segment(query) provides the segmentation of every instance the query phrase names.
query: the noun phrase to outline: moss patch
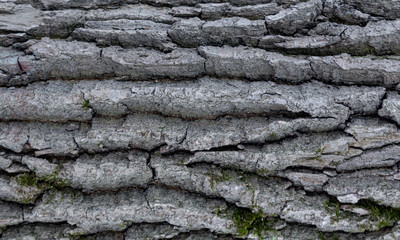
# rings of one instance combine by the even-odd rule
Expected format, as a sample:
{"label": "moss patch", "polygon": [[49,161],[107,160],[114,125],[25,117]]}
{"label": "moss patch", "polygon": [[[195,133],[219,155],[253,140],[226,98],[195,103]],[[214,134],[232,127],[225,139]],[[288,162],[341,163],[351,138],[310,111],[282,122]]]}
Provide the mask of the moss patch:
{"label": "moss patch", "polygon": [[85,235],[81,232],[77,232],[73,233],[68,233],[67,236],[69,240],[86,240],[87,238],[87,236],[83,236]]}
{"label": "moss patch", "polygon": [[235,223],[238,232],[238,236],[241,237],[247,236],[251,230],[258,238],[262,239],[264,234],[271,231],[276,232],[276,231],[273,227],[275,220],[270,218],[264,214],[260,209],[255,214],[249,210],[245,209],[235,209],[233,215],[233,219]]}
{"label": "moss patch", "polygon": [[335,233],[324,233],[320,231],[317,231],[318,237],[321,240],[341,240],[340,236],[339,238]]}
{"label": "moss patch", "polygon": [[278,134],[274,132],[269,135],[269,139],[272,141],[278,140],[279,138]]}
{"label": "moss patch", "polygon": [[59,187],[63,187],[70,186],[70,185],[67,180],[63,179],[60,177],[59,176],[59,171],[57,168],[53,173],[40,178],[39,179],[40,181],[44,181],[48,183],[52,186]]}
{"label": "moss patch", "polygon": [[47,189],[55,187],[63,187],[70,186],[70,185],[67,180],[63,179],[59,176],[59,168],[57,168],[53,173],[40,177],[32,173],[28,173],[22,174],[17,176],[16,180],[21,186],[32,187],[36,187],[40,189]]}
{"label": "moss patch", "polygon": [[370,214],[372,218],[372,220],[379,222],[378,223],[377,227],[380,229],[385,227],[392,226],[394,222],[399,221],[400,221],[400,209],[396,208],[388,207],[380,205],[374,201],[366,199],[362,200],[360,200],[357,205],[366,209],[370,210]]}
{"label": "moss patch", "polygon": [[361,51],[361,55],[376,55],[376,51],[375,48],[369,45],[365,45],[362,49]]}
{"label": "moss patch", "polygon": [[320,147],[315,151],[316,157],[315,157],[311,159],[317,161],[321,162],[322,161],[321,157],[324,150],[325,150],[325,145],[324,147]]}
{"label": "moss patch", "polygon": [[214,190],[215,184],[217,184],[221,182],[231,181],[235,180],[235,177],[230,171],[226,170],[221,170],[220,172],[214,171],[216,170],[211,170],[208,174],[208,175],[210,178],[210,185],[213,192]]}
{"label": "moss patch", "polygon": [[82,104],[82,109],[85,109],[83,110],[88,111],[91,107],[89,100],[85,99]]}
{"label": "moss patch", "polygon": [[325,206],[324,206],[326,211],[331,214],[334,218],[334,222],[338,222],[339,221],[341,216],[340,215],[340,202],[334,199],[330,199],[326,201]]}
{"label": "moss patch", "polygon": [[35,186],[33,187],[38,187],[38,181],[37,177],[33,174],[29,173],[24,173],[26,174],[18,175],[16,179],[17,183],[21,185],[22,186],[30,187]]}
{"label": "moss patch", "polygon": [[[383,206],[372,200],[366,199],[362,199],[356,204],[352,206],[366,209],[370,211],[370,220],[377,223],[375,227],[371,223],[365,224],[360,225],[361,228],[367,230],[375,228],[381,229],[383,228],[392,226],[394,222],[400,221],[400,209],[391,207]],[[341,205],[339,201],[332,198],[325,202],[325,208],[328,213],[331,214],[335,223],[341,219],[345,218],[348,213],[344,213],[339,210]]]}
{"label": "moss patch", "polygon": [[123,230],[129,227],[132,223],[132,221],[130,220],[124,220],[122,224],[121,222],[120,229]]}

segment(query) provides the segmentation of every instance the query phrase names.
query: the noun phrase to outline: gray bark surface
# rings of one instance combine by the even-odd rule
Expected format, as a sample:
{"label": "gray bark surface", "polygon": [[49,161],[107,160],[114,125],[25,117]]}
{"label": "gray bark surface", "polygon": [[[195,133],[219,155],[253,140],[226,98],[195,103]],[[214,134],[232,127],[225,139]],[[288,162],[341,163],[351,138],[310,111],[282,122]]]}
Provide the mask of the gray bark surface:
{"label": "gray bark surface", "polygon": [[400,0],[63,0],[1,0],[0,5],[0,239],[13,240],[79,240],[129,240],[160,239],[183,240],[274,239],[287,240],[340,239],[397,240],[400,236]]}

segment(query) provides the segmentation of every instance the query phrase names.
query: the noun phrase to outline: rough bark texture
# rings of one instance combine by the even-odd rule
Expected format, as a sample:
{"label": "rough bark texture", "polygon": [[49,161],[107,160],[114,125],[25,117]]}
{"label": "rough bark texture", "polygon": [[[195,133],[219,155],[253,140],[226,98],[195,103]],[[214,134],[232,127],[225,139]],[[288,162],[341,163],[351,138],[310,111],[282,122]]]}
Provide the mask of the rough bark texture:
{"label": "rough bark texture", "polygon": [[400,10],[399,0],[73,0],[0,0],[0,239],[69,239],[124,240],[161,239],[290,239],[348,239],[393,240],[400,239]]}

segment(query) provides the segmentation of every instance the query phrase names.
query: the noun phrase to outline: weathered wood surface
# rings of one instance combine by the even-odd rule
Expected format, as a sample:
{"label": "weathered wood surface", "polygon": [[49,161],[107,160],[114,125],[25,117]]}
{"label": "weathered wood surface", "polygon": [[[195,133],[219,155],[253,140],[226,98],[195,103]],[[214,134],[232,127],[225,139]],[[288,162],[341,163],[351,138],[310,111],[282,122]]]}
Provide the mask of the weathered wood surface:
{"label": "weathered wood surface", "polygon": [[1,0],[0,6],[0,239],[139,239],[373,239],[390,240],[400,239],[400,57],[400,1],[393,0],[95,0]]}

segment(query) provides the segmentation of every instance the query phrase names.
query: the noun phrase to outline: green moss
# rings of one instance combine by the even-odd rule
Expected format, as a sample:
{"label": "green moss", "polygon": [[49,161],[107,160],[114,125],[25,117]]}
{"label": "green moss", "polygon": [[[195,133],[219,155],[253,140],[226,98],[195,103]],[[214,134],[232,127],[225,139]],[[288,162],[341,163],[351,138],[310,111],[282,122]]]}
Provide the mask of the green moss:
{"label": "green moss", "polygon": [[327,240],[324,234],[325,233],[323,233],[320,231],[318,231],[317,234],[318,234],[318,238],[321,240]]}
{"label": "green moss", "polygon": [[[370,212],[371,221],[373,221],[377,223],[376,227],[379,229],[392,226],[394,222],[400,221],[400,208],[394,208],[380,205],[376,202],[368,199],[363,199],[358,202],[354,207],[360,207],[369,210]],[[335,199],[329,199],[325,204],[325,208],[328,213],[330,213],[334,218],[335,223],[345,216],[342,215],[340,209],[340,202]],[[359,224],[361,230],[369,230],[375,227],[370,223]]]}
{"label": "green moss", "polygon": [[23,196],[25,197],[21,200],[24,204],[28,204],[34,202],[36,198],[36,196]]}
{"label": "green moss", "polygon": [[75,191],[71,193],[71,199],[73,203],[77,200],[80,199],[84,198],[83,197],[83,196],[82,192],[78,191]]}
{"label": "green moss", "polygon": [[24,173],[26,174],[18,175],[16,179],[17,183],[21,185],[21,186],[32,187],[37,187],[38,185],[38,181],[37,177],[33,174],[29,173]]}
{"label": "green moss", "polygon": [[329,213],[334,217],[334,222],[338,222],[339,221],[341,216],[340,215],[340,202],[334,199],[330,199],[326,201],[325,206],[325,210]]}
{"label": "green moss", "polygon": [[380,229],[385,227],[392,226],[393,222],[400,221],[400,209],[396,208],[388,207],[380,205],[374,201],[366,199],[363,200],[360,200],[357,205],[366,209],[370,210],[370,214],[372,218],[373,221],[377,221],[378,223],[377,227]]}
{"label": "green moss", "polygon": [[259,168],[261,169],[257,169],[256,172],[259,175],[265,177],[263,178],[268,178],[269,176],[274,175],[277,173],[277,170],[272,170],[265,168]]}
{"label": "green moss", "polygon": [[51,185],[51,186],[58,187],[63,187],[70,186],[70,185],[67,180],[63,179],[60,177],[59,176],[59,169],[57,168],[54,172],[48,175],[39,178],[40,181],[43,181]]}
{"label": "green moss", "polygon": [[245,183],[252,180],[253,179],[259,177],[251,173],[247,172],[240,171],[236,173],[240,176],[239,177],[240,181],[245,182]]}
{"label": "green moss", "polygon": [[324,147],[320,147],[314,152],[317,154],[322,154],[325,149],[325,145]]}
{"label": "green moss", "polygon": [[312,158],[311,160],[319,161],[320,162],[322,161],[321,157],[324,150],[325,150],[325,145],[324,147],[320,147],[315,151],[316,157]]}
{"label": "green moss", "polygon": [[222,176],[219,180],[223,182],[224,181],[233,181],[235,178],[233,174],[231,172],[227,171],[222,171]]}
{"label": "green moss", "polygon": [[208,173],[208,175],[210,178],[210,185],[213,192],[214,190],[215,184],[217,184],[221,182],[232,181],[236,178],[235,177],[231,172],[226,170],[222,170],[219,172],[218,172],[214,170],[210,170]]}
{"label": "green moss", "polygon": [[255,190],[253,186],[249,185],[247,185],[248,189],[252,192],[252,197],[251,202],[253,207],[256,207],[255,200]]}
{"label": "green moss", "polygon": [[341,240],[340,237],[339,237],[334,233],[325,233],[318,231],[318,238],[321,240]]}
{"label": "green moss", "polygon": [[340,238],[334,234],[333,234],[331,239],[334,240],[341,240],[341,238]]}
{"label": "green moss", "polygon": [[183,201],[178,200],[177,203],[178,203],[178,207],[181,208],[183,207]]}
{"label": "green moss", "polygon": [[248,235],[251,230],[254,234],[262,240],[264,233],[272,231],[275,232],[277,231],[272,227],[275,221],[267,217],[260,209],[255,213],[251,212],[250,210],[244,209],[235,209],[233,215],[233,219],[235,223],[239,237],[243,237]]}
{"label": "green moss", "polygon": [[47,189],[55,187],[64,187],[69,186],[69,185],[68,181],[59,177],[59,168],[57,168],[53,173],[46,175],[42,177],[36,176],[35,174],[29,173],[22,174],[17,176],[16,179],[17,183],[18,183],[22,186],[32,187],[36,187],[42,189]]}
{"label": "green moss", "polygon": [[322,155],[318,155],[311,160],[314,160],[320,162],[322,161],[321,156]]}
{"label": "green moss", "polygon": [[362,48],[360,56],[361,55],[376,55],[376,51],[375,48],[369,45],[366,45]]}
{"label": "green moss", "polygon": [[215,179],[214,175],[211,175],[210,178],[210,186],[212,191],[214,192],[214,189]]}
{"label": "green moss", "polygon": [[216,215],[219,217],[226,217],[228,213],[228,209],[224,207],[218,206],[216,210],[215,211]]}
{"label": "green moss", "polygon": [[273,140],[277,140],[279,137],[277,133],[274,132],[269,135],[269,139],[273,141]]}
{"label": "green moss", "polygon": [[85,109],[83,110],[88,111],[91,107],[90,103],[88,99],[85,99],[82,104],[82,109]]}
{"label": "green moss", "polygon": [[255,222],[253,225],[253,229],[255,234],[259,239],[263,239],[263,235],[267,232],[272,232],[275,234],[277,234],[277,230],[273,227],[274,225],[275,220],[271,220],[270,218],[263,218],[265,219],[258,221],[260,220],[255,221]]}
{"label": "green moss", "polygon": [[125,220],[125,222],[124,220],[122,224],[121,222],[120,229],[122,229],[123,230],[129,227],[132,223],[132,221],[130,220]]}
{"label": "green moss", "polygon": [[73,233],[69,233],[67,237],[71,240],[82,240],[86,239],[86,235],[85,237],[84,234],[81,232],[77,232]]}
{"label": "green moss", "polygon": [[318,238],[321,240],[342,240],[334,233],[324,233],[320,231],[317,231]]}
{"label": "green moss", "polygon": [[180,158],[178,165],[182,166],[186,166],[185,161],[185,160],[183,157],[181,160]]}
{"label": "green moss", "polygon": [[234,217],[234,221],[237,228],[238,233],[239,237],[242,237],[247,236],[252,226],[253,222],[257,219],[257,215],[256,215],[249,211],[242,209],[235,209],[233,217]]}

